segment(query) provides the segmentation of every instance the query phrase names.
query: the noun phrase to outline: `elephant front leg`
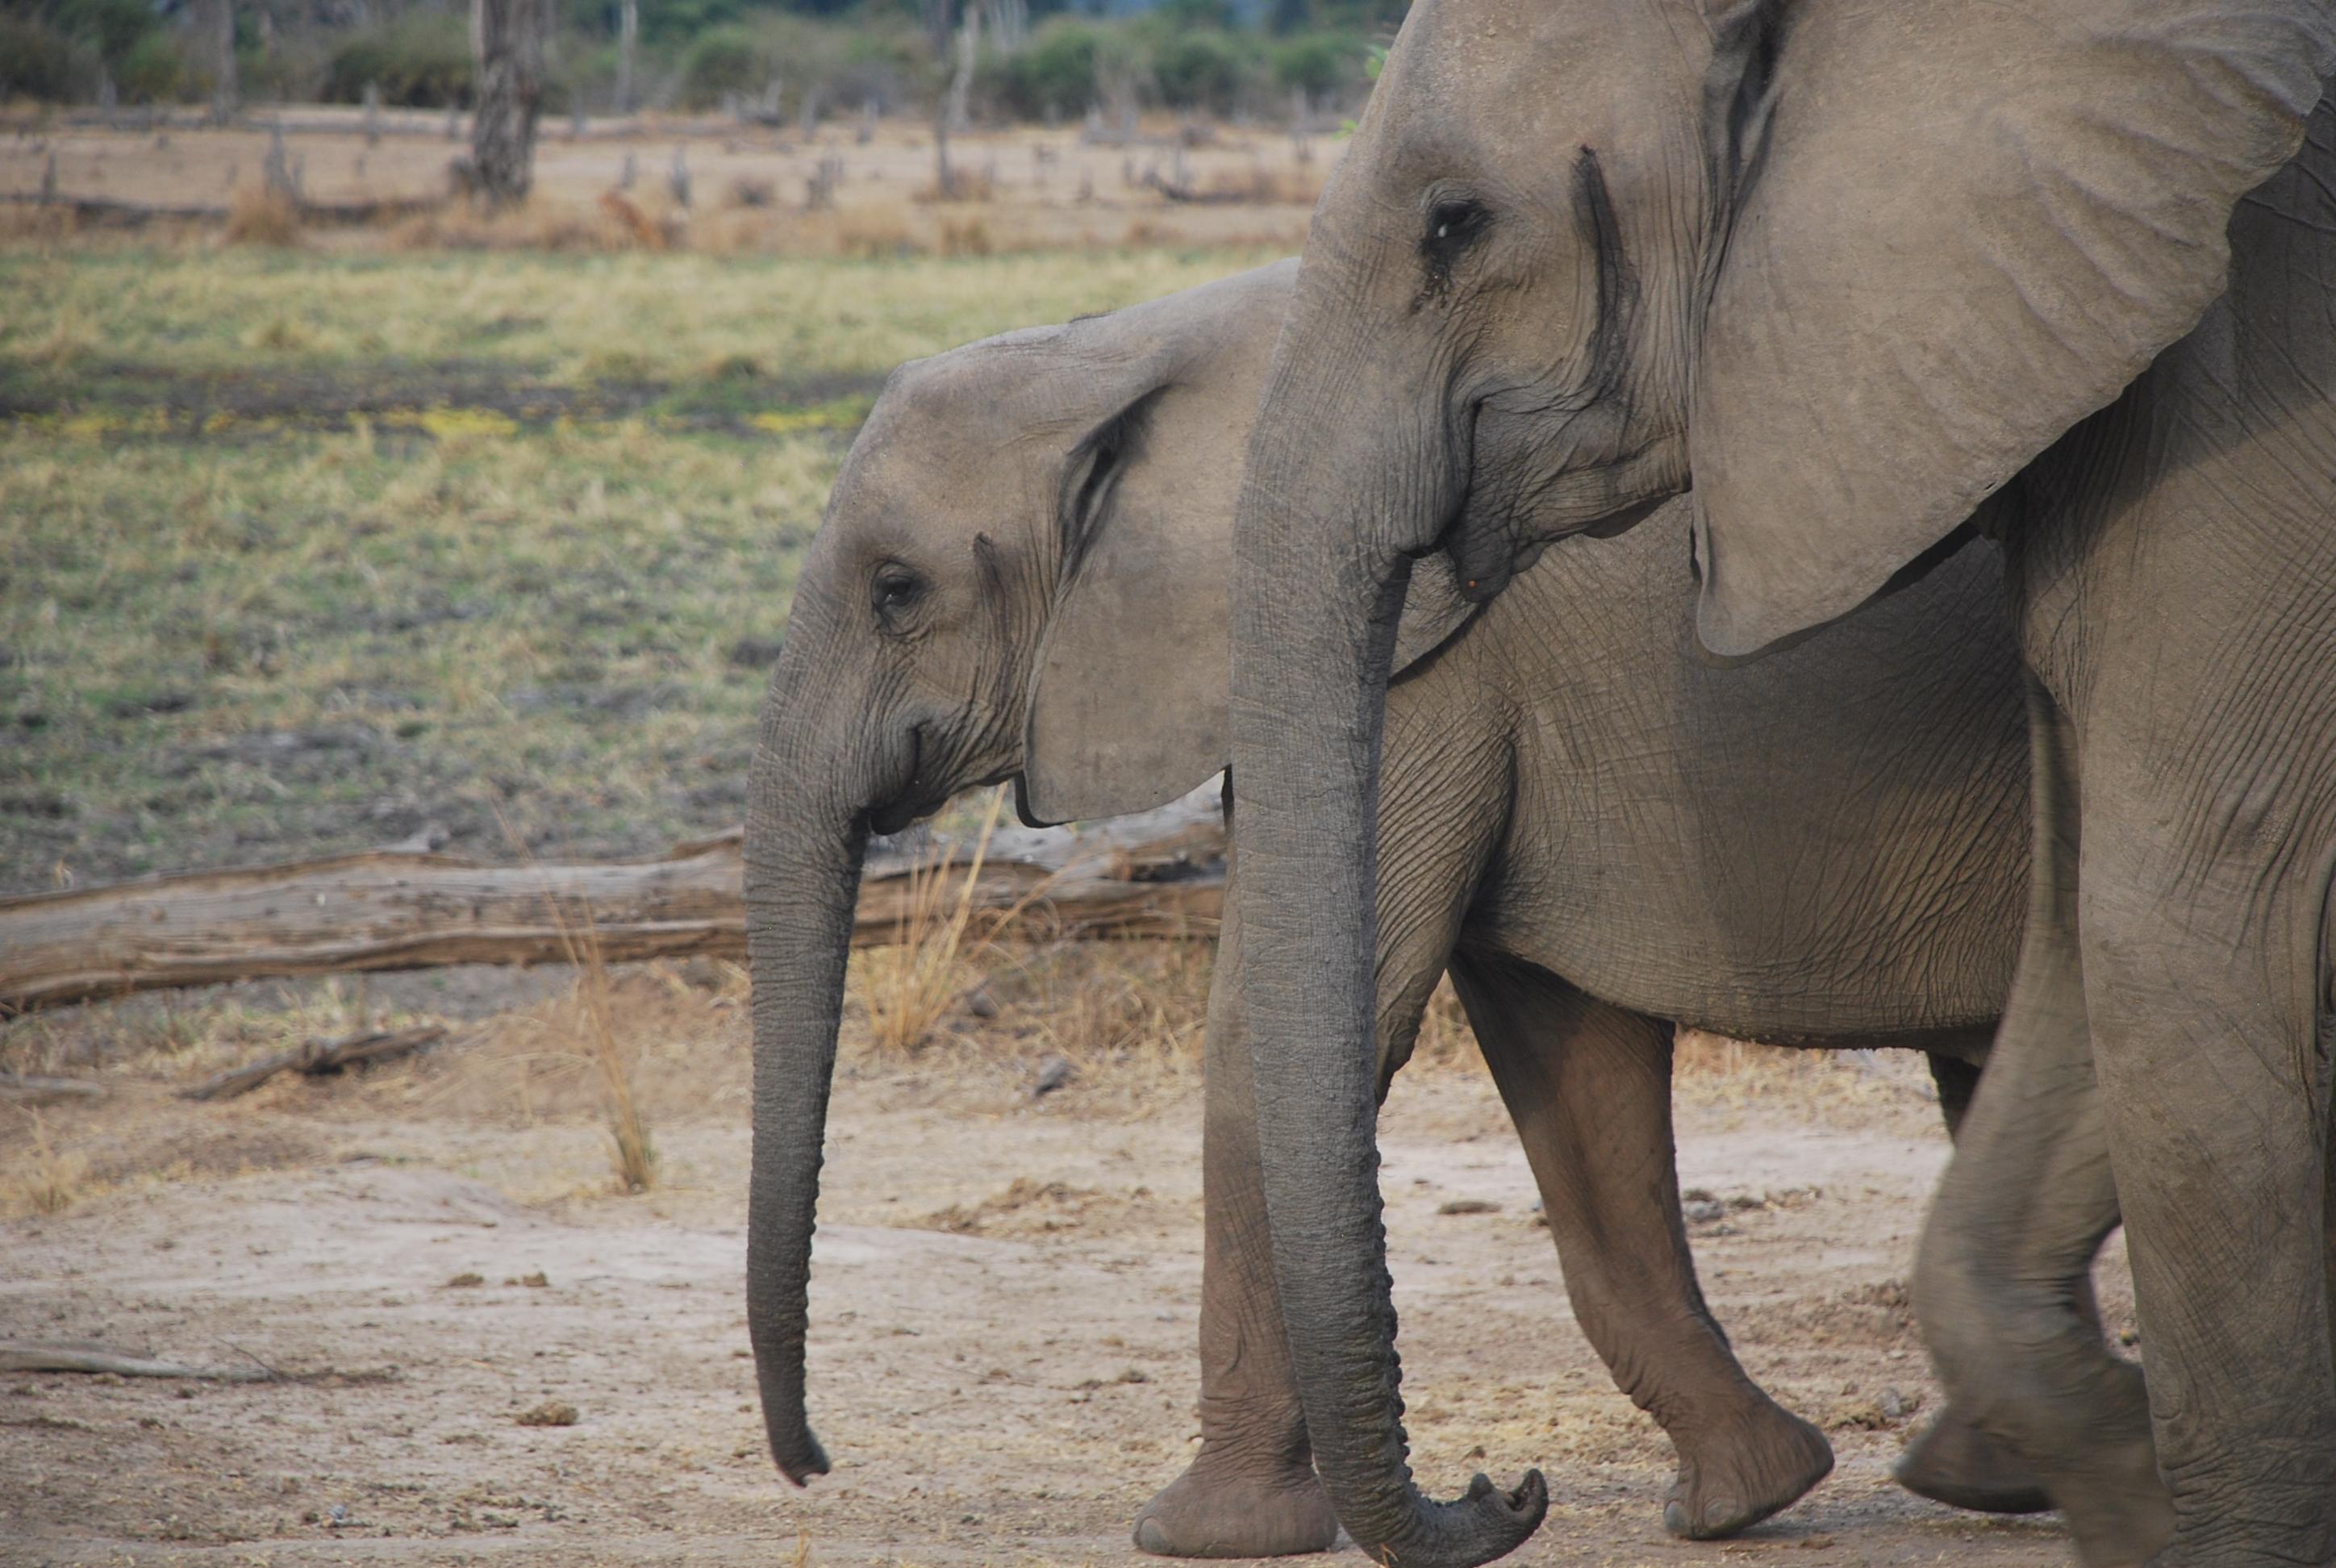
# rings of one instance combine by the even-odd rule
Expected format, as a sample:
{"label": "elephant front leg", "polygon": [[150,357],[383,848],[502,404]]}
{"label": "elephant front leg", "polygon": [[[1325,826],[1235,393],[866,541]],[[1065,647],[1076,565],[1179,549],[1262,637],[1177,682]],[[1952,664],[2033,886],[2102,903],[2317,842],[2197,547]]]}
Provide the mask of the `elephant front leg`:
{"label": "elephant front leg", "polygon": [[1683,1230],[1669,1112],[1673,1026],[1597,1001],[1541,972],[1507,965],[1455,964],[1453,976],[1539,1184],[1576,1319],[1624,1392],[1660,1423],[1679,1451],[1679,1469],[1663,1514],[1671,1533],[1697,1540],[1728,1536],[1790,1505],[1831,1472],[1834,1454],[1818,1428],[1782,1408],[1742,1370],[1700,1295]]}
{"label": "elephant front leg", "polygon": [[1202,1447],[1184,1472],[1144,1506],[1134,1524],[1135,1545],[1163,1556],[1248,1558],[1328,1551],[1338,1539],[1338,1524],[1315,1471],[1280,1311],[1260,1168],[1251,1051],[1241,1027],[1237,915],[1231,890],[1211,995],[1206,1044],[1203,1166],[1205,1222],[1200,1341]]}

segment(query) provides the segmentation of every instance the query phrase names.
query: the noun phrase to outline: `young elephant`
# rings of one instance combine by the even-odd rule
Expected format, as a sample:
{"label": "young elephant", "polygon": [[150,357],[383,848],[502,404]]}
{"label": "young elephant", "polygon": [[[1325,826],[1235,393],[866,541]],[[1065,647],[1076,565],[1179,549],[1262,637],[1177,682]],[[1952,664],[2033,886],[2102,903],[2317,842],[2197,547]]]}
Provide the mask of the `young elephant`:
{"label": "young elephant", "polygon": [[[1693,653],[1682,515],[1596,549],[1562,546],[1481,610],[1423,562],[1395,633],[1402,679],[1388,709],[1380,907],[1380,1083],[1404,1060],[1436,979],[1449,967],[1533,1162],[1579,1320],[1623,1387],[1672,1435],[1681,1463],[1665,1521],[1681,1534],[1723,1535],[1788,1505],[1831,1467],[1823,1436],[1775,1405],[1740,1369],[1699,1296],[1680,1223],[1668,1104],[1673,1019],[1800,1045],[1930,1048],[1952,1119],[1968,1092],[2013,968],[2022,891],[2025,740],[2017,674],[1991,553],[1968,550],[1870,615],[1746,670],[1712,669]],[[1013,778],[1026,819],[1056,822],[1146,808],[1192,788],[1225,757],[1227,574],[1241,448],[1295,269],[1286,263],[1108,316],[992,338],[896,372],[847,460],[803,572],[756,750],[746,843],[756,1062],[748,1263],[750,1330],[774,1457],[798,1485],[829,1466],[804,1417],[806,1286],[823,1127],[858,873],[868,833],[899,830],[968,786]],[[1252,1555],[1328,1548],[1338,1526],[1314,1475],[1275,1298],[1237,979],[1229,961],[1212,991],[1208,1048],[1202,1452],[1137,1521],[1137,1544],[1164,1555]],[[2035,1500],[1952,1415],[1933,1439],[1958,1453],[1963,1501],[2017,1508]]]}

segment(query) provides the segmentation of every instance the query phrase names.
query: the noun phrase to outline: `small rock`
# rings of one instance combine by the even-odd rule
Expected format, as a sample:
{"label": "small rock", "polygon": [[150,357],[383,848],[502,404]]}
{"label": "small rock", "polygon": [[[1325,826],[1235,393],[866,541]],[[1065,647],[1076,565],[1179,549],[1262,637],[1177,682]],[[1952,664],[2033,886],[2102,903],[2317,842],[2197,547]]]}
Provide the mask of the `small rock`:
{"label": "small rock", "polygon": [[1058,1054],[1050,1054],[1041,1060],[1032,1091],[1033,1098],[1038,1098],[1063,1087],[1072,1081],[1076,1070],[1067,1058]]}
{"label": "small rock", "polygon": [[552,1400],[541,1403],[521,1413],[516,1418],[518,1425],[533,1427],[571,1427],[577,1425],[580,1417],[577,1407],[567,1402]]}
{"label": "small rock", "polygon": [[1710,1198],[1688,1199],[1682,1203],[1682,1213],[1685,1220],[1691,1224],[1708,1223],[1720,1220],[1727,1213],[1726,1205]]}
{"label": "small rock", "polygon": [[1149,1382],[1148,1375],[1140,1368],[1130,1367],[1120,1375],[1117,1380],[1123,1384],[1144,1384]]}
{"label": "small rock", "polygon": [[452,837],[451,831],[442,823],[431,821],[404,838],[382,847],[387,852],[433,853],[444,846]]}
{"label": "small rock", "polygon": [[997,1018],[1001,1010],[999,1005],[985,985],[977,987],[967,996],[965,1003],[966,1010],[975,1018],[987,1020]]}
{"label": "small rock", "polygon": [[549,1288],[548,1274],[540,1271],[523,1276],[505,1278],[503,1283],[508,1286],[519,1286],[530,1288]]}
{"label": "small rock", "polygon": [[1471,1198],[1457,1198],[1445,1201],[1436,1212],[1441,1215],[1463,1215],[1498,1213],[1501,1207],[1499,1203],[1486,1200]]}
{"label": "small rock", "polygon": [[445,1281],[445,1288],[470,1288],[482,1286],[485,1282],[483,1276],[476,1271],[464,1271],[453,1276]]}

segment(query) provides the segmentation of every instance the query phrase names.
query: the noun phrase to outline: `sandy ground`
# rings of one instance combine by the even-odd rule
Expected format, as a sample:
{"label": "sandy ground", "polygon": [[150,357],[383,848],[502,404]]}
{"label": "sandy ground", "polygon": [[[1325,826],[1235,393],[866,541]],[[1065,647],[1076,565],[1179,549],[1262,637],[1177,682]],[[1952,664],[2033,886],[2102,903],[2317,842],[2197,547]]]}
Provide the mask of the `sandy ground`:
{"label": "sandy ground", "polygon": [[[1199,1089],[1190,1062],[1142,1052],[1083,1061],[1069,1087],[1036,1100],[1027,1086],[1048,1031],[1006,1025],[906,1059],[849,1050],[836,1094],[813,1299],[813,1412],[837,1469],[802,1493],[779,1479],[762,1450],[742,1316],[745,1049],[735,975],[699,989],[662,971],[623,986],[663,1179],[646,1195],[612,1196],[585,1080],[562,1065],[559,997],[486,1018],[437,1056],[339,1080],[282,1080],[237,1103],[191,1105],[169,1091],[216,1063],[142,1054],[100,1061],[107,1101],[44,1114],[44,1159],[68,1163],[84,1190],[59,1212],[0,1222],[0,1339],[82,1340],[210,1366],[276,1368],[277,1380],[234,1383],[0,1374],[0,1561],[33,1563],[1131,1563],[1130,1519],[1192,1451],[1199,1260]],[[1397,1084],[1384,1122],[1387,1188],[1416,1467],[1437,1488],[1543,1465],[1554,1503],[1520,1563],[2032,1564],[2067,1560],[2058,1524],[1963,1516],[1897,1491],[1885,1467],[1938,1403],[1899,1287],[1945,1144],[1914,1064],[1796,1059],[1706,1066],[1680,1079],[1682,1177],[1722,1208],[1693,1227],[1704,1284],[1747,1364],[1784,1402],[1828,1427],[1840,1466],[1805,1503],[1734,1543],[1684,1544],[1660,1529],[1669,1444],[1613,1388],[1571,1320],[1524,1163],[1481,1069],[1417,1065]],[[2130,1325],[2130,1285],[2117,1259],[2103,1265],[2109,1323]],[[104,1021],[94,1013],[46,1043],[58,1059]],[[521,1425],[544,1402],[573,1405],[573,1426]],[[0,1154],[30,1159],[15,1128]]]}

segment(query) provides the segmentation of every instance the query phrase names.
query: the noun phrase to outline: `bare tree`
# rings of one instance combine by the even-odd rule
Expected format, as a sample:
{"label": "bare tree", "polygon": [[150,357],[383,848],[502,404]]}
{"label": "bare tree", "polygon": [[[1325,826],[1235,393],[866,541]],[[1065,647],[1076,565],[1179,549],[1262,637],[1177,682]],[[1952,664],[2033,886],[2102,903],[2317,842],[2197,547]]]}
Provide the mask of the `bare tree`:
{"label": "bare tree", "polygon": [[239,102],[238,68],[235,44],[235,17],[234,0],[212,0],[211,6],[217,59],[213,107],[214,117],[223,122],[232,115]]}
{"label": "bare tree", "polygon": [[470,176],[472,189],[494,205],[523,199],[530,188],[535,132],[542,95],[547,41],[552,22],[551,0],[472,0],[472,45],[478,68]]}
{"label": "bare tree", "polygon": [[635,63],[638,27],[638,0],[621,0],[619,15],[620,24],[617,84],[617,112],[621,114],[629,114],[635,107]]}

